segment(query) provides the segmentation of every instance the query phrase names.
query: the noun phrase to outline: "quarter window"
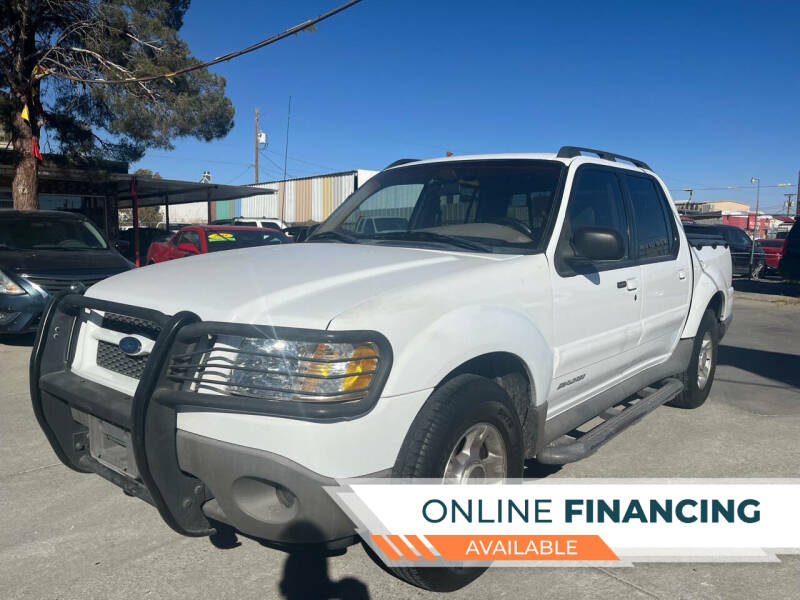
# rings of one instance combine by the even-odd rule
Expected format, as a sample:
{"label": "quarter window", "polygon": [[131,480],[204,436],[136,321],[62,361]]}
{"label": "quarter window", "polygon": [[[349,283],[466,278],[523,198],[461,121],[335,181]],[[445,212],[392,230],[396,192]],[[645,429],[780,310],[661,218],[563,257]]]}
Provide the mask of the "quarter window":
{"label": "quarter window", "polygon": [[627,182],[633,209],[633,215],[636,225],[638,240],[638,258],[648,258],[668,256],[672,254],[671,229],[667,221],[661,196],[658,192],[652,179],[636,176],[626,175]]}

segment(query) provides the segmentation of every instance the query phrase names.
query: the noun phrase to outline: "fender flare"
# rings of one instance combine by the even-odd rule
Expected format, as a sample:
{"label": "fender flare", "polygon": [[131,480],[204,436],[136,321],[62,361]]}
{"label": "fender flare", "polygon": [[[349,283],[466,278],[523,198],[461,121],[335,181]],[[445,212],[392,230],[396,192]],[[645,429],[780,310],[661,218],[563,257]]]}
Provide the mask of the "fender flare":
{"label": "fender flare", "polygon": [[[424,329],[419,331],[395,356],[392,370],[382,395],[390,396],[417,390],[434,388],[451,372],[471,359],[494,352],[503,352],[517,356],[527,368],[533,391],[532,397],[537,406],[543,404],[548,396],[552,378],[553,356],[549,345],[542,334],[527,316],[518,311],[505,307],[474,305],[456,309],[443,315]],[[465,334],[465,324],[474,324],[474,333]]]}
{"label": "fender flare", "polygon": [[705,271],[699,271],[698,278],[692,297],[689,313],[681,335],[682,339],[695,337],[704,313],[716,295],[720,295],[720,311],[716,318],[720,319],[726,312],[726,299],[723,290],[724,288],[720,285]]}

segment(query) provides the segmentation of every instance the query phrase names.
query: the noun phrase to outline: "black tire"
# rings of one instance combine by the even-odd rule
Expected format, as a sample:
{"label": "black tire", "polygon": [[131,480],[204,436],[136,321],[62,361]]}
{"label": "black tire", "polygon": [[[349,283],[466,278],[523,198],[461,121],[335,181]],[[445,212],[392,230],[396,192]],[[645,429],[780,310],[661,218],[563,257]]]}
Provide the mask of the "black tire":
{"label": "black tire", "polygon": [[[418,414],[405,438],[393,470],[393,478],[442,478],[451,453],[466,431],[478,423],[490,423],[501,433],[506,450],[506,477],[521,478],[523,473],[523,450],[522,427],[513,403],[504,390],[487,378],[465,373],[454,378],[435,390]],[[419,568],[389,568],[397,577],[415,586],[431,591],[448,592],[463,588],[482,574],[488,567],[463,567]]]}
{"label": "black tire", "polygon": [[[710,392],[714,379],[718,356],[719,326],[715,313],[710,310],[706,310],[701,320],[694,342],[691,359],[687,370],[675,376],[684,384],[683,392],[667,404],[670,406],[688,409],[698,408],[705,402]],[[710,368],[705,385],[699,386],[699,360],[702,343],[707,333],[710,337],[712,352]]]}

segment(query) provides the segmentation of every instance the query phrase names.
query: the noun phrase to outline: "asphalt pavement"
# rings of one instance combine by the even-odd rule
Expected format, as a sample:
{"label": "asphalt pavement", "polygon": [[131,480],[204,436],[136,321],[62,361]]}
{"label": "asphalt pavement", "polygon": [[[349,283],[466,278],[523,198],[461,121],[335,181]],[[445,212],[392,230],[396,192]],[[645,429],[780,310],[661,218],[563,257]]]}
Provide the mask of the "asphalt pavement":
{"label": "asphalt pavement", "polygon": [[[240,600],[282,598],[429,598],[440,597],[403,584],[375,566],[360,546],[351,547],[344,555],[327,557],[314,553],[285,554],[243,537],[238,547],[221,551],[202,538],[185,538],[171,531],[149,505],[124,495],[118,488],[96,476],[74,473],[59,463],[40,430],[30,407],[27,370],[31,338],[0,341],[0,597],[7,599],[70,599],[207,598]],[[714,387],[705,406],[693,411],[662,407],[587,458],[554,472],[531,471],[530,475],[559,477],[800,477],[800,301],[764,302],[747,293],[737,298],[733,325],[723,343]],[[628,568],[495,568],[449,598],[698,598],[797,598],[800,594],[800,555],[786,555],[777,563],[731,564],[641,564]]]}

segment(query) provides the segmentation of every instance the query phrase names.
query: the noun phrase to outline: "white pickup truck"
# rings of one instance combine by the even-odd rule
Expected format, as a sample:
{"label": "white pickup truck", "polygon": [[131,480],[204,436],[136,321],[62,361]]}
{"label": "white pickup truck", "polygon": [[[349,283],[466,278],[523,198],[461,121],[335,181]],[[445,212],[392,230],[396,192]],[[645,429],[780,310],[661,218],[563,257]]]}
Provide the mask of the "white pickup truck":
{"label": "white pickup truck", "polygon": [[[714,378],[718,342],[732,320],[731,256],[723,239],[687,239],[665,185],[644,162],[603,151],[564,146],[557,154],[504,154],[397,161],[365,183],[318,228],[309,243],[253,248],[198,256],[133,270],[96,284],[83,295],[60,296],[51,303],[42,321],[31,361],[31,392],[36,416],[59,458],[74,470],[97,473],[152,504],[177,532],[223,542],[234,530],[278,544],[320,542],[334,548],[356,542],[353,526],[322,488],[342,478],[384,476],[467,480],[522,476],[527,458],[558,465],[587,456],[627,425],[663,404],[695,409],[705,401]],[[407,581],[433,590],[456,589],[474,579],[480,569],[397,569]],[[392,218],[405,224],[400,230],[366,233],[356,225],[369,218]],[[601,415],[603,422],[586,433],[576,429]]]}

